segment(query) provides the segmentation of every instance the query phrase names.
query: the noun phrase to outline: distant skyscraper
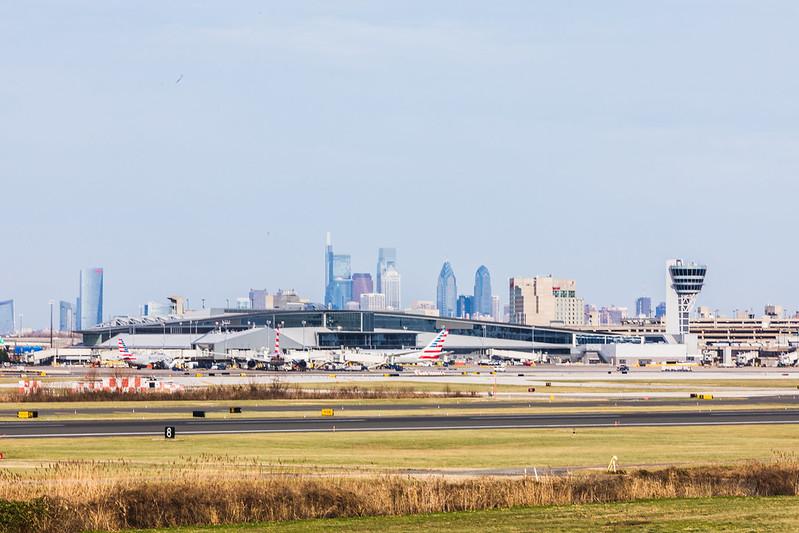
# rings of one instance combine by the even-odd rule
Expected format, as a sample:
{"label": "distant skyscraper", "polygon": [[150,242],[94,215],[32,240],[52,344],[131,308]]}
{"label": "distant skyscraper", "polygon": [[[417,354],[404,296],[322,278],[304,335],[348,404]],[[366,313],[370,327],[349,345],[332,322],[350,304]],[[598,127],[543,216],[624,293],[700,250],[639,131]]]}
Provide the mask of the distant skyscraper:
{"label": "distant skyscraper", "polygon": [[249,293],[250,307],[252,309],[257,309],[261,310],[265,309],[269,309],[273,307],[273,298],[266,289],[250,289]]}
{"label": "distant skyscraper", "polygon": [[387,309],[394,310],[401,310],[401,281],[400,276],[393,263],[390,263],[382,275],[382,282],[383,288],[382,292],[385,296],[385,304]]}
{"label": "distant skyscraper", "polygon": [[80,287],[79,292],[80,296],[79,303],[80,307],[78,312],[79,320],[78,329],[87,329],[102,323],[103,309],[103,268],[88,268],[80,271]]}
{"label": "distant skyscraper", "polygon": [[478,268],[475,274],[473,305],[472,316],[476,313],[485,316],[491,315],[492,311],[492,294],[490,274],[487,268],[483,265]]}
{"label": "distant skyscraper", "polygon": [[59,331],[64,332],[72,331],[74,328],[74,310],[71,302],[61,301],[59,303]]}
{"label": "distant skyscraper", "polygon": [[456,316],[460,318],[472,318],[474,314],[474,310],[475,300],[474,296],[460,295],[457,300],[456,305]]}
{"label": "distant skyscraper", "polygon": [[513,323],[533,325],[549,325],[553,323],[568,325],[583,325],[585,317],[584,312],[584,304],[582,298],[576,296],[576,282],[573,280],[552,278],[552,276],[527,278],[509,278],[509,299],[510,315],[509,320]]}
{"label": "distant skyscraper", "polygon": [[372,277],[370,273],[354,273],[352,276],[352,301],[360,302],[360,297],[362,294],[375,292],[374,290]]}
{"label": "distant skyscraper", "polygon": [[385,303],[385,295],[380,293],[364,293],[360,295],[359,301],[361,310],[374,311],[384,310],[386,306]]}
{"label": "distant skyscraper", "polygon": [[661,318],[665,317],[666,313],[666,304],[665,302],[661,302],[656,306],[655,313],[655,318]]}
{"label": "distant skyscraper", "polygon": [[437,289],[437,306],[441,317],[454,317],[456,313],[457,289],[456,279],[450,263],[447,260],[443,265],[438,278]]}
{"label": "distant skyscraper", "polygon": [[325,278],[326,282],[325,289],[325,306],[334,309],[344,309],[347,302],[352,301],[351,255],[342,254],[334,254],[329,232],[326,239],[325,266]]}
{"label": "distant skyscraper", "polygon": [[500,322],[504,321],[504,317],[502,311],[501,304],[499,296],[493,295],[491,301],[492,299],[492,310],[491,315],[494,321]]}
{"label": "distant skyscraper", "polygon": [[333,271],[333,258],[334,256],[330,232],[326,233],[325,262],[325,286],[324,303],[326,307],[330,307],[332,304],[332,293]]}
{"label": "distant skyscraper", "polygon": [[0,335],[8,335],[16,331],[15,322],[14,299],[10,300],[0,301]]}
{"label": "distant skyscraper", "polygon": [[639,297],[636,301],[636,317],[641,318],[647,318],[651,317],[651,297]]}
{"label": "distant skyscraper", "polygon": [[397,267],[396,260],[396,248],[378,248],[378,260],[376,269],[375,286],[376,292],[384,293],[383,288],[383,275],[389,266],[392,265],[396,268]]}

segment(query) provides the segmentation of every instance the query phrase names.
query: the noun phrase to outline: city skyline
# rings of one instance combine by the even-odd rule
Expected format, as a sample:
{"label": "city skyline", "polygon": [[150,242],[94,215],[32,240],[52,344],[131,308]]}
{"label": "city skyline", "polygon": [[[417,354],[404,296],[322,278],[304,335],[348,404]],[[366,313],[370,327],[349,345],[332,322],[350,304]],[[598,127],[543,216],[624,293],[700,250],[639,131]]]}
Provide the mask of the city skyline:
{"label": "city skyline", "polygon": [[[370,272],[353,272],[350,254],[334,254],[330,255],[333,259],[332,267],[339,280],[343,276],[349,275],[347,289],[354,298],[353,285],[356,279],[365,276],[375,286]],[[249,302],[248,308],[253,308],[253,298],[257,296],[259,300],[270,294],[269,289],[257,290],[250,289],[248,293],[238,291],[237,296],[227,296],[224,302],[207,302],[206,307],[238,307],[237,300]],[[767,306],[773,306],[776,302],[768,301],[752,307],[735,306],[729,309],[722,309],[718,307],[705,304],[701,307],[728,317],[739,316],[743,313],[759,316],[763,314],[762,310]],[[642,299],[647,300],[651,308],[651,314],[653,318],[660,318],[654,307],[655,302],[660,302],[664,295],[648,296],[636,296],[630,305],[623,305],[619,307],[627,310],[625,317],[634,319],[638,313],[638,309]],[[162,301],[166,299],[166,295],[156,295],[152,300],[143,306],[139,303],[129,306],[136,309],[126,313],[110,313],[102,315],[102,322],[114,316],[135,316],[146,314],[141,310],[151,305],[161,307],[168,305]],[[99,313],[103,314],[103,309],[106,305],[105,301],[104,270],[102,266],[80,269],[81,283],[84,275],[90,276],[93,272],[99,278],[100,308]],[[61,311],[57,314],[62,316],[66,314],[65,307],[71,306],[70,313],[74,313],[73,324],[77,327],[81,320],[80,311],[80,286],[75,305],[70,302],[64,301],[60,302]],[[461,305],[460,296],[468,296],[471,300],[467,303],[476,307],[472,311],[477,312],[475,295],[468,292],[464,293],[455,288],[454,306],[452,310],[452,316],[457,316]],[[586,307],[590,306],[599,309],[616,309],[616,303],[585,300]],[[480,264],[475,271],[475,283],[481,275],[488,276],[489,283],[492,276],[484,265]],[[791,316],[795,312],[799,315],[799,309],[794,309],[789,305],[784,305],[777,303],[776,305],[783,309],[786,316]],[[409,298],[408,301],[422,301],[429,300],[438,301],[438,296],[434,294],[425,294],[420,298]],[[323,304],[323,300],[317,301],[311,296],[313,291],[309,293],[300,292],[298,297],[305,297],[307,302]],[[449,271],[454,276],[455,269],[449,261],[445,261],[444,266],[439,271],[439,278],[446,267],[449,266]],[[14,322],[20,322],[19,318],[24,312],[15,303]],[[23,325],[28,329],[44,329],[45,325],[30,324],[27,320]],[[275,283],[271,292],[272,295],[284,290],[279,283]],[[329,244],[326,249],[326,256],[333,250]],[[392,261],[389,266],[392,271],[397,261]],[[397,310],[403,311],[407,310],[407,306],[400,306]],[[192,309],[200,309],[201,305],[191,305]],[[63,322],[63,318],[57,319],[58,329],[61,328],[59,320]],[[393,253],[396,258],[396,248],[392,248]],[[202,298],[197,298],[194,302],[199,302]],[[501,304],[505,304],[505,300],[500,299]],[[360,300],[350,300],[356,304]],[[615,299],[610,302],[622,301]],[[11,303],[15,298],[9,298]],[[385,250],[384,247],[377,250]],[[492,297],[498,297],[495,293]]]}
{"label": "city skyline", "polygon": [[[799,76],[778,59],[799,44],[787,3],[730,5],[722,19],[715,4],[656,5],[616,1],[599,5],[537,7],[536,3],[510,1],[498,10],[468,2],[391,5],[288,5],[265,12],[259,4],[245,1],[221,10],[202,5],[188,13],[178,5],[142,5],[121,20],[109,4],[86,4],[79,14],[61,3],[45,1],[33,8],[13,2],[0,7],[0,45],[16,53],[0,56],[0,68],[12,82],[0,89],[9,106],[0,135],[0,172],[4,185],[4,246],[25,253],[0,265],[0,299],[12,299],[27,328],[49,323],[49,300],[73,301],[75,273],[88,265],[102,265],[106,272],[104,316],[136,313],[140,303],[182,293],[197,307],[245,296],[249,287],[291,287],[313,300],[320,300],[319,239],[327,229],[337,235],[337,247],[351,254],[353,272],[374,272],[376,247],[390,245],[401,251],[402,301],[431,300],[440,263],[448,258],[463,280],[482,263],[489,265],[496,290],[512,277],[554,274],[578,281],[585,302],[631,307],[641,293],[661,300],[663,260],[676,256],[696,258],[712,268],[699,303],[728,312],[778,303],[793,311],[799,303],[799,288],[793,282],[794,252],[780,243],[792,242],[797,183],[799,105],[792,96]],[[758,259],[769,266],[769,276],[753,277],[738,255],[741,243],[765,243]],[[433,197],[447,224],[422,212]],[[150,221],[159,230],[124,229],[124,223]],[[454,212],[483,213],[480,223],[468,224]],[[41,47],[47,41],[70,42],[70,47]],[[585,216],[563,216],[564,206]]]}

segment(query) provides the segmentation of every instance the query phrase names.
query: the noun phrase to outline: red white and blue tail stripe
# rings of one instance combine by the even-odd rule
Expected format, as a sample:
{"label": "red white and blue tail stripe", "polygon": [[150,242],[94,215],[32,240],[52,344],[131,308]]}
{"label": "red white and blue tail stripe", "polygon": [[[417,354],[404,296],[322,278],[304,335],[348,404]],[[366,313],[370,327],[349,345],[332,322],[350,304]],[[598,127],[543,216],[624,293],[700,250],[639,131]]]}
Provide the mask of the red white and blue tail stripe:
{"label": "red white and blue tail stripe", "polygon": [[444,344],[448,335],[448,331],[446,328],[441,330],[431,342],[422,351],[421,359],[438,359],[442,353]]}
{"label": "red white and blue tail stripe", "polygon": [[117,343],[119,352],[123,360],[133,360],[133,355],[128,349],[124,341],[120,338]]}

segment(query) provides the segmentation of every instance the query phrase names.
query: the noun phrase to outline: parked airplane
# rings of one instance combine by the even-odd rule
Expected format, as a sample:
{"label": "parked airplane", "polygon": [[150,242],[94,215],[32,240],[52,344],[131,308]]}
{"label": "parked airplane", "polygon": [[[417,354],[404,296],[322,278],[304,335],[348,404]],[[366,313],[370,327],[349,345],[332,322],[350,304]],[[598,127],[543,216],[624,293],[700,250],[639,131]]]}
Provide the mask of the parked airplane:
{"label": "parked airplane", "polygon": [[172,359],[163,354],[143,355],[135,354],[129,351],[123,339],[119,338],[117,342],[120,356],[120,360],[132,367],[139,368],[150,366],[154,368],[171,368],[173,363]]}
{"label": "parked airplane", "polygon": [[356,351],[335,352],[334,355],[346,362],[353,362],[373,368],[390,364],[433,364],[440,361],[451,352],[444,352],[443,347],[448,335],[448,329],[442,329],[429,344],[420,350],[415,350],[392,352]]}

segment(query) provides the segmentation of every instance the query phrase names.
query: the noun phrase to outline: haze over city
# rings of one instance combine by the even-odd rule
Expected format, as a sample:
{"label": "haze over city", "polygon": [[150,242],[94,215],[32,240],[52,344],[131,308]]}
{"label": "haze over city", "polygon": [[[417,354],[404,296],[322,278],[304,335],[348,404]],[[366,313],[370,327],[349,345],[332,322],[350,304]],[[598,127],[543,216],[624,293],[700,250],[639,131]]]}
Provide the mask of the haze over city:
{"label": "haze over city", "polygon": [[85,3],[79,11],[57,2],[7,3],[0,6],[1,85],[0,168],[6,260],[0,263],[0,299],[13,298],[31,328],[48,324],[48,300],[75,300],[80,268],[103,266],[105,273],[105,314],[136,314],[141,303],[178,293],[219,306],[256,288],[292,288],[313,301],[322,301],[324,289],[324,232],[331,231],[336,251],[351,254],[353,272],[374,272],[378,246],[397,247],[403,302],[434,299],[440,264],[449,259],[461,288],[469,290],[479,264],[490,268],[495,293],[507,304],[507,279],[512,276],[552,275],[573,279],[587,304],[632,306],[637,295],[663,299],[663,264],[670,256],[695,259],[709,266],[699,303],[727,311],[776,303],[795,311],[799,288],[793,281],[796,179],[799,162],[795,62],[797,5],[788,2],[630,3],[503,3],[489,13],[477,2],[404,3],[396,6],[358,2],[285,4],[279,9],[254,2],[235,3],[222,11],[206,5]]}

